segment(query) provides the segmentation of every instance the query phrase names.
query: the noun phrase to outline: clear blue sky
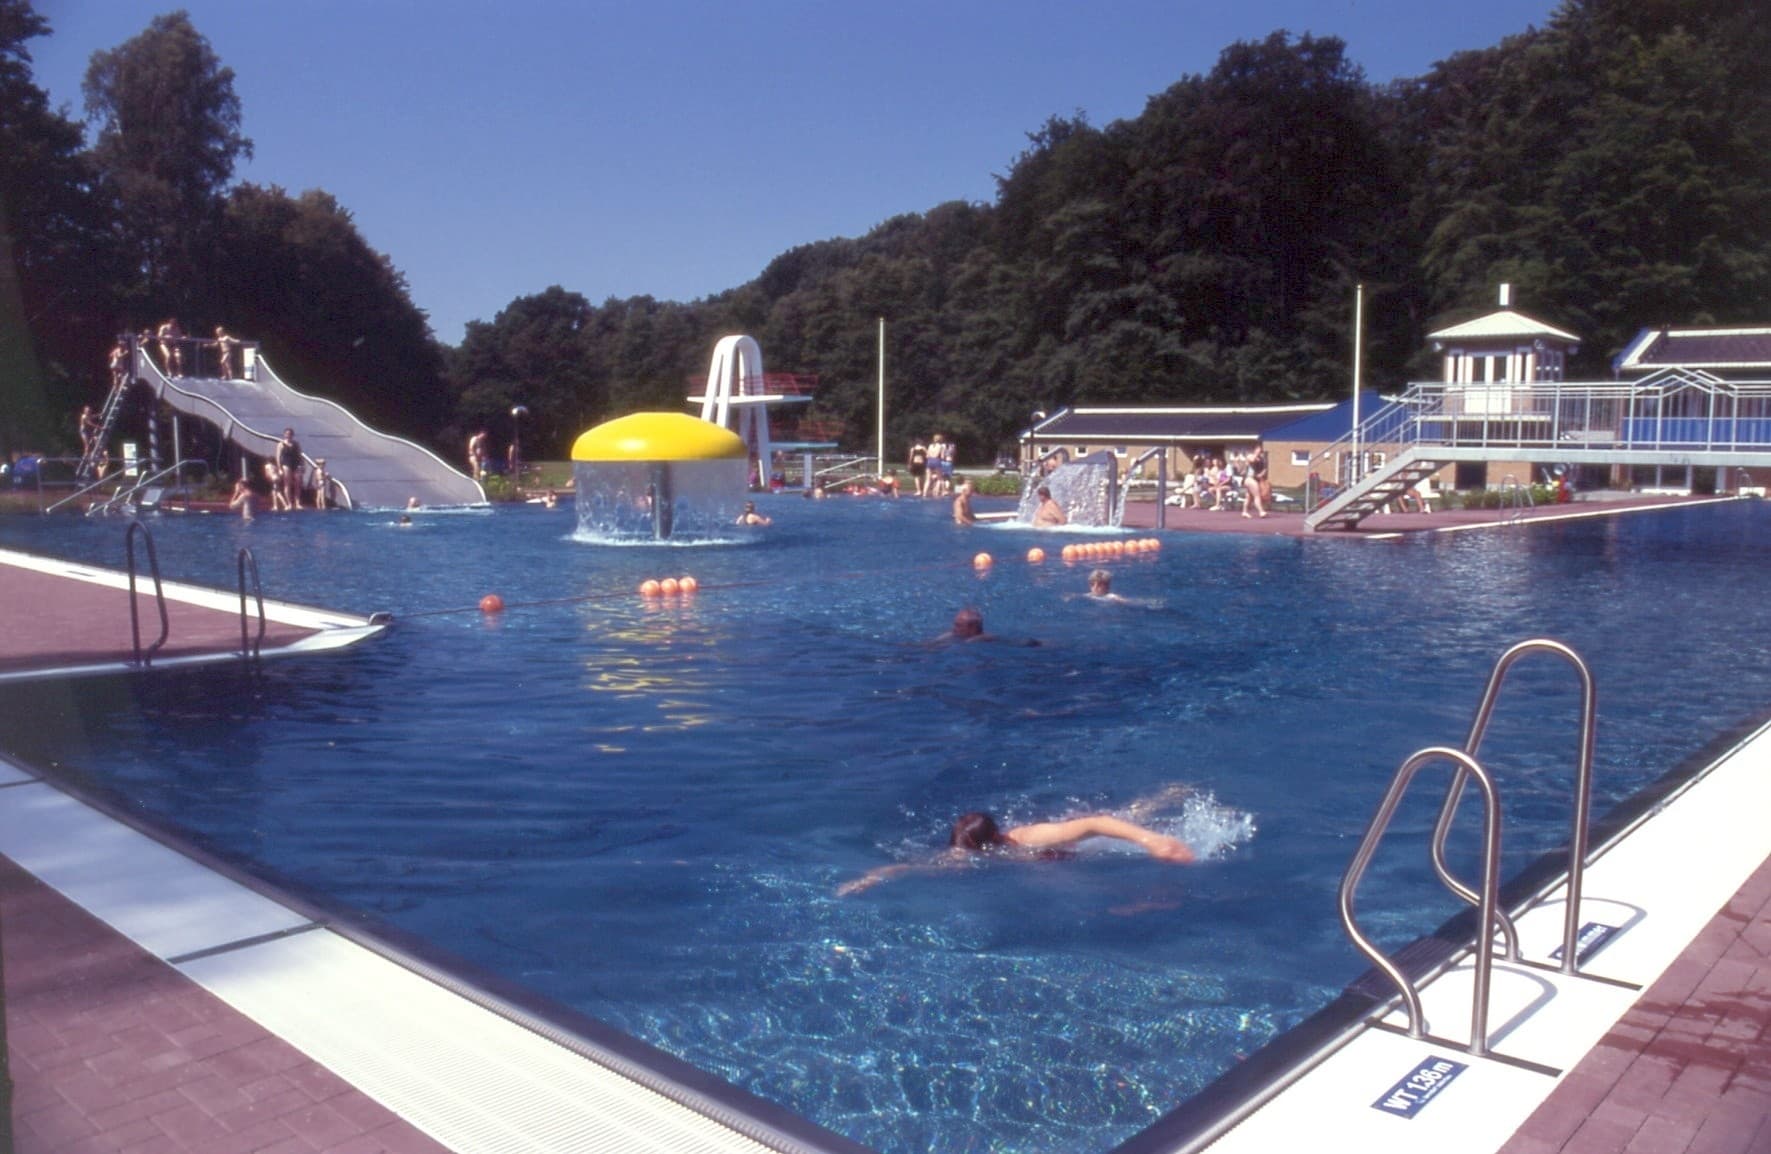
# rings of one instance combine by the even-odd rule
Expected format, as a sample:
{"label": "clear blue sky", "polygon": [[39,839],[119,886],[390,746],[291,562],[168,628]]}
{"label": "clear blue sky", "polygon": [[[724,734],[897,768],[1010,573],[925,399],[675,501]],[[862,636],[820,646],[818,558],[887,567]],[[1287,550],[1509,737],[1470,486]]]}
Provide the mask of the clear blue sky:
{"label": "clear blue sky", "polygon": [[[953,200],[992,201],[995,180],[1049,115],[1083,112],[1098,126],[1139,114],[1147,99],[1186,75],[1210,70],[1223,46],[1280,29],[1341,37],[1372,81],[1423,74],[1436,60],[1548,21],[1556,0],[1503,0],[1445,5],[1414,0],[1067,0],[922,0],[874,5],[838,0],[508,0],[504,4],[446,0],[186,0],[191,20],[232,70],[255,155],[237,177],[298,192],[323,187],[352,212],[363,236],[402,270],[441,340],[457,343],[468,320],[490,320],[514,298],[559,284],[596,302],[641,294],[684,302],[744,284],[793,245],[862,233],[889,217]],[[54,33],[32,43],[36,82],[76,116],[84,113],[79,86],[92,53],[127,41],[177,0],[36,0]]]}

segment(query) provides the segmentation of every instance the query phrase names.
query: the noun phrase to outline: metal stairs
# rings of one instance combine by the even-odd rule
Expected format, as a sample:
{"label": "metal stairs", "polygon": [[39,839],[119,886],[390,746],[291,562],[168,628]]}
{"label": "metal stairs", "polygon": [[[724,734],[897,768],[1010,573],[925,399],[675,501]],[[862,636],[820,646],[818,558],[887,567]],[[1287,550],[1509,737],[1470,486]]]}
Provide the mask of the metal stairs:
{"label": "metal stairs", "polygon": [[124,406],[124,399],[132,382],[126,374],[120,379],[114,381],[103,405],[99,419],[99,432],[84,446],[81,460],[76,472],[76,481],[88,481],[97,477],[99,467],[108,457],[109,445]]}
{"label": "metal stairs", "polygon": [[1406,448],[1382,465],[1347,487],[1305,517],[1305,526],[1312,531],[1334,528],[1354,529],[1364,518],[1379,511],[1411,489],[1422,479],[1436,473],[1449,462],[1429,453],[1429,446],[1416,445]]}

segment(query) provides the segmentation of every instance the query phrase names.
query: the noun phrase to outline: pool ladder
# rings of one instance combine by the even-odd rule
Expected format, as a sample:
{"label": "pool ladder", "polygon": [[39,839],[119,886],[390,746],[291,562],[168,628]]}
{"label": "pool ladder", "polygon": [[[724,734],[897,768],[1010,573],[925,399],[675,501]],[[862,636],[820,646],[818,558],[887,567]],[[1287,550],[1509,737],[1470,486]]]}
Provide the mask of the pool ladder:
{"label": "pool ladder", "polygon": [[[1340,918],[1353,943],[1398,989],[1408,1017],[1408,1037],[1424,1040],[1428,1030],[1415,981],[1361,932],[1354,917],[1355,892],[1405,793],[1419,771],[1434,762],[1450,762],[1455,769],[1434,830],[1430,851],[1434,872],[1453,895],[1477,908],[1469,1053],[1477,1057],[1488,1055],[1487,1017],[1495,937],[1500,936],[1507,960],[1520,964],[1518,934],[1511,914],[1500,907],[1498,895],[1502,819],[1494,778],[1477,759],[1501,687],[1509,671],[1522,658],[1536,652],[1562,658],[1574,667],[1582,686],[1580,753],[1576,770],[1566,884],[1566,902],[1560,972],[1579,975],[1580,905],[1587,847],[1596,715],[1596,694],[1591,671],[1583,659],[1565,644],[1542,637],[1515,644],[1496,661],[1463,748],[1429,747],[1414,753],[1399,766],[1342,880],[1339,893]],[[1445,844],[1464,790],[1473,778],[1483,797],[1484,817],[1482,878],[1477,889],[1455,877],[1445,860]]]}
{"label": "pool ladder", "polygon": [[[132,520],[125,531],[125,548],[131,627],[133,663],[140,668],[149,667],[155,654],[169,638],[169,618],[157,556],[151,532],[140,520]],[[267,627],[262,586],[255,558],[249,547],[241,547],[237,554],[240,630],[240,655],[242,659],[258,659]],[[148,573],[152,580],[160,627],[158,637],[144,649],[142,643],[137,588],[136,539],[139,535],[143,543]],[[248,577],[251,583],[251,593],[256,605],[257,626],[255,633],[249,628],[251,620],[248,604]]]}
{"label": "pool ladder", "polygon": [[[141,522],[132,520],[125,532],[125,548],[133,654],[134,663],[143,669],[150,665],[154,654],[163,646],[169,635],[169,619],[156,552],[151,534]],[[141,641],[140,615],[137,597],[137,570],[135,544],[138,535],[143,539],[149,574],[152,579],[160,626],[158,637],[144,651]]]}

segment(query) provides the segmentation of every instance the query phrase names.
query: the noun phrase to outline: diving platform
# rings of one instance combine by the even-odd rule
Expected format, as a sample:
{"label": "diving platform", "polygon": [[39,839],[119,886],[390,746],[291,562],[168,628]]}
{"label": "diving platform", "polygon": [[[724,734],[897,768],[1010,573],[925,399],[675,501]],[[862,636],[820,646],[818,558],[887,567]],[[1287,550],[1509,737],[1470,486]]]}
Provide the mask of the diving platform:
{"label": "diving platform", "polygon": [[1309,530],[1350,529],[1397,498],[1417,481],[1451,464],[1466,462],[1528,462],[1569,469],[1580,465],[1698,467],[1771,470],[1771,381],[1725,380],[1705,372],[1674,367],[1637,382],[1418,383],[1311,458],[1323,475],[1353,478],[1305,516]]}
{"label": "diving platform", "polygon": [[244,377],[168,377],[142,344],[133,349],[133,379],[176,412],[202,420],[220,429],[224,438],[243,451],[261,457],[272,457],[284,428],[294,428],[308,467],[324,459],[338,505],[345,508],[402,508],[414,499],[426,507],[486,505],[487,498],[481,484],[417,443],[371,428],[338,403],[298,391],[279,378],[264,357],[251,348],[243,364]]}
{"label": "diving platform", "polygon": [[[766,483],[774,453],[791,448],[807,449],[806,445],[785,445],[771,440],[769,409],[776,406],[808,404],[814,399],[797,376],[789,374],[764,375],[761,349],[753,337],[730,334],[717,341],[703,393],[688,396],[689,403],[701,405],[700,419],[733,430],[747,445],[759,464],[758,485]],[[770,391],[773,385],[787,385]]]}

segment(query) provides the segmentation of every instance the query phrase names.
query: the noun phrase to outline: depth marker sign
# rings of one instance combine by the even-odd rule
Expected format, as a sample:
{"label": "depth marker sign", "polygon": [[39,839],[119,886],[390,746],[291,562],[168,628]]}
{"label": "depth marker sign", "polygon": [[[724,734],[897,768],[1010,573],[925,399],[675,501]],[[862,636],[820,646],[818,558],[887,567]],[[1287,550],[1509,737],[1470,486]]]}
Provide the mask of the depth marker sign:
{"label": "depth marker sign", "polygon": [[1388,1090],[1380,1099],[1372,1104],[1373,1108],[1398,1116],[1411,1119],[1429,1104],[1467,1068],[1467,1064],[1435,1056],[1430,1056]]}

